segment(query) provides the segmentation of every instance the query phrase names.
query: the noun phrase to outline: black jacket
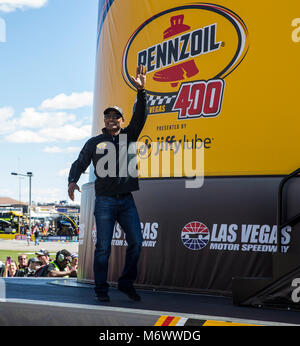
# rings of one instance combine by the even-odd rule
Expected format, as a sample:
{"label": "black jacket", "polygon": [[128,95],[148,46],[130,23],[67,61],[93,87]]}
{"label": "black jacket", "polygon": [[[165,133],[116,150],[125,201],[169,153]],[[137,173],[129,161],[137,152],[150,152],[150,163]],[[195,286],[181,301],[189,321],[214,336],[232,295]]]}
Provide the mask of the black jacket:
{"label": "black jacket", "polygon": [[[136,151],[128,150],[129,144],[136,142],[145,124],[147,113],[146,91],[142,90],[137,92],[137,101],[131,121],[127,127],[121,129],[120,134],[116,136],[112,136],[107,133],[106,128],[102,129],[103,133],[88,140],[81,151],[76,161],[72,164],[69,175],[68,181],[77,183],[81,175],[88,167],[92,160],[96,177],[95,186],[96,195],[112,195],[131,192],[139,189],[138,178],[128,173],[128,163],[132,167],[136,161]],[[114,154],[114,150],[106,149],[115,147],[115,158],[110,154]],[[106,175],[109,170],[110,174]]]}

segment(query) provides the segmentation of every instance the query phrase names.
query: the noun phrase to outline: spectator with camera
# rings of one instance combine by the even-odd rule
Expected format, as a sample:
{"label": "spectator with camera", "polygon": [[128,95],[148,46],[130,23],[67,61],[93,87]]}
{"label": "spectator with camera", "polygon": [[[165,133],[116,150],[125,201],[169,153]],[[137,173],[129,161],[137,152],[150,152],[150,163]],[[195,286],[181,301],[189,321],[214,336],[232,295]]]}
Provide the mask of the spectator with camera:
{"label": "spectator with camera", "polygon": [[17,266],[16,262],[9,257],[7,257],[5,264],[3,275],[3,277],[7,278],[8,277],[14,277],[18,276],[18,273]]}

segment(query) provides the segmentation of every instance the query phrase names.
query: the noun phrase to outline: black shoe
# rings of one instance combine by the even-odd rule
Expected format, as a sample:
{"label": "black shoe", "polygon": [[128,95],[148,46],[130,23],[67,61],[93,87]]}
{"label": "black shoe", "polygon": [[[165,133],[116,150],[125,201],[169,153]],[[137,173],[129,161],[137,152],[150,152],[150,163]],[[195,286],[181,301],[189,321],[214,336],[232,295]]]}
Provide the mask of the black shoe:
{"label": "black shoe", "polygon": [[96,300],[100,301],[101,302],[109,302],[110,300],[110,299],[107,293],[98,293],[94,296],[96,296]]}
{"label": "black shoe", "polygon": [[139,301],[141,300],[141,296],[136,292],[134,287],[126,288],[123,287],[118,285],[118,290],[122,292],[128,296],[129,298],[135,301]]}

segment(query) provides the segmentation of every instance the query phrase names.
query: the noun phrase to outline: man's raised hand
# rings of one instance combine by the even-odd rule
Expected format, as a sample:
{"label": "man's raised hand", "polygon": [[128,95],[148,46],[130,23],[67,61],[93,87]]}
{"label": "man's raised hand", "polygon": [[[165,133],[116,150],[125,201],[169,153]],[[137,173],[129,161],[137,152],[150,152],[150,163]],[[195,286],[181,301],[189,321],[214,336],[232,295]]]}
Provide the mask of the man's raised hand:
{"label": "man's raised hand", "polygon": [[132,75],[131,77],[132,81],[133,81],[137,89],[141,90],[145,88],[146,80],[146,67],[142,64],[137,67],[136,76],[136,78],[135,79]]}

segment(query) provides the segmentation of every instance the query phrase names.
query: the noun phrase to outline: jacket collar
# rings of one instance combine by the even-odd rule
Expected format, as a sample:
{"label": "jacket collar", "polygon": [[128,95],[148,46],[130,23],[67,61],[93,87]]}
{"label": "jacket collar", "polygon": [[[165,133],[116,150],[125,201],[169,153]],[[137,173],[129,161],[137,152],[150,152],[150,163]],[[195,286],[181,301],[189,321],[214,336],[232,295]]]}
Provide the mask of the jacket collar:
{"label": "jacket collar", "polygon": [[[111,136],[108,132],[106,128],[104,128],[106,127],[102,128],[102,133],[106,136],[112,137]],[[122,127],[120,133],[123,133],[124,131],[124,130]]]}

